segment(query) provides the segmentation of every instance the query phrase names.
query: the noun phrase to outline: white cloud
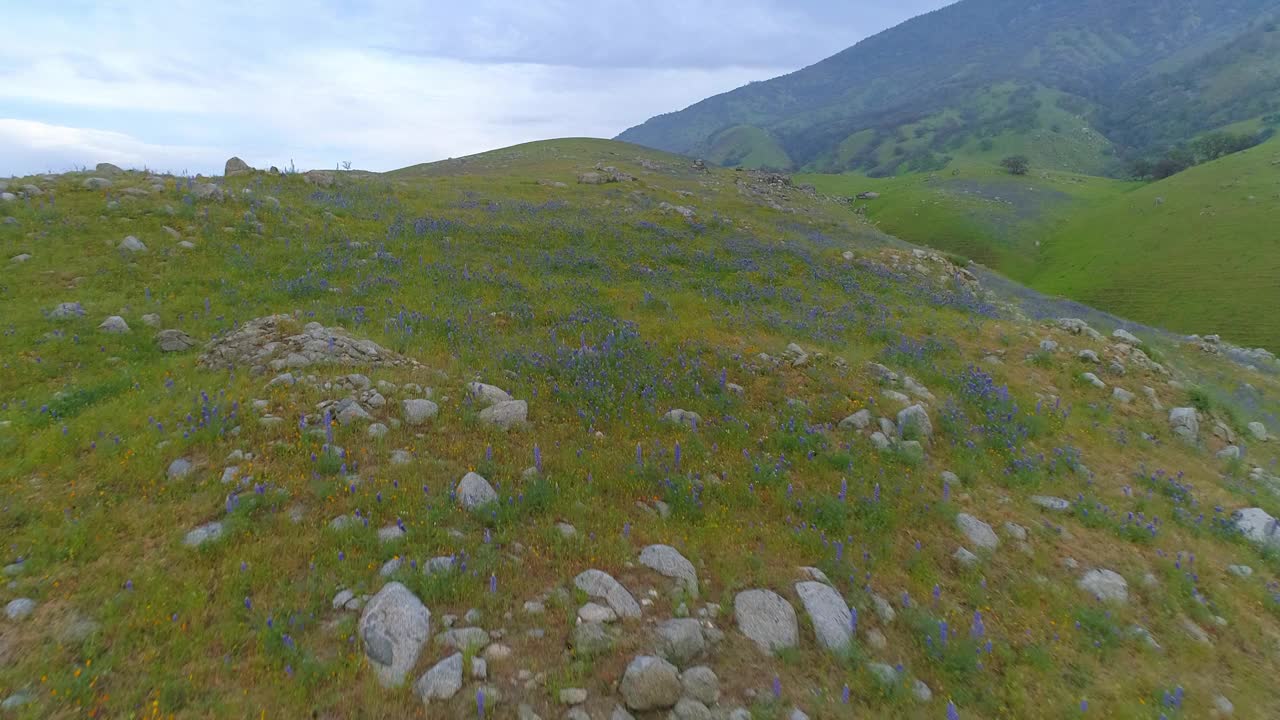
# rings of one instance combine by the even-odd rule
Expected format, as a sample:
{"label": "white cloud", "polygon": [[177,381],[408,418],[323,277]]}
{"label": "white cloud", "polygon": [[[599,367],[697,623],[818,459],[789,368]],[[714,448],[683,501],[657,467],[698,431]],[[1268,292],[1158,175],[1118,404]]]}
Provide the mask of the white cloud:
{"label": "white cloud", "polygon": [[[611,136],[655,114],[677,110],[713,94],[788,71],[838,49],[896,16],[944,4],[942,0],[908,0],[889,11],[879,4],[852,9],[843,2],[742,0],[624,2],[620,0],[473,0],[467,4],[431,3],[418,7],[392,0],[371,0],[354,11],[349,4],[179,0],[68,2],[53,8],[31,5],[6,10],[7,38],[0,46],[0,118],[10,118],[0,135],[0,173],[24,173],[101,162],[219,172],[223,158],[236,153],[252,164],[327,168],[346,159],[363,168],[381,170],[543,138],[570,136]],[[849,30],[834,21],[852,18]]]}

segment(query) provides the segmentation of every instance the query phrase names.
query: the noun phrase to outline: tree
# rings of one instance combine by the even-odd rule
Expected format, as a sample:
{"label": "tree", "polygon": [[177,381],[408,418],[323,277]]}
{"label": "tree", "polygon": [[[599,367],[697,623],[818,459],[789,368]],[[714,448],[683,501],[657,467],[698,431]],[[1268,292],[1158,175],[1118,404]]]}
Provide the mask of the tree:
{"label": "tree", "polygon": [[1019,155],[1005,157],[999,164],[1012,175],[1024,175],[1028,173],[1030,165],[1029,159],[1025,156]]}

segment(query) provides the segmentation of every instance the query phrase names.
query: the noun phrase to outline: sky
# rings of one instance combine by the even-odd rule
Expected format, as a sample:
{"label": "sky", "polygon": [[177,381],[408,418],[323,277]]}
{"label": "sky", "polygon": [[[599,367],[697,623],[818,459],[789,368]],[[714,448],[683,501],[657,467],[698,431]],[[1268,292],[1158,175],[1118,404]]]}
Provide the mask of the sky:
{"label": "sky", "polygon": [[654,115],[678,110],[709,96],[802,68],[915,15],[947,5],[951,0],[473,0],[462,2],[390,0],[307,2],[292,0],[57,0],[46,2],[0,1],[0,176],[64,171],[103,162],[180,173],[220,174],[225,160],[235,154],[255,167],[331,168],[348,161],[356,168],[380,171],[543,139],[575,136],[612,137]]}

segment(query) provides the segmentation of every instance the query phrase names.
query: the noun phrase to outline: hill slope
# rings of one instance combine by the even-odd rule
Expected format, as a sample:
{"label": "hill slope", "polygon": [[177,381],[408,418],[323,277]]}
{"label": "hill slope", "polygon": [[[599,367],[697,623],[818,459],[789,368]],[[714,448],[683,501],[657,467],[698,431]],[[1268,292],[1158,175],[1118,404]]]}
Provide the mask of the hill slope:
{"label": "hill slope", "polygon": [[1280,511],[1277,444],[1261,438],[1280,430],[1280,364],[1257,355],[1252,371],[1207,347],[1133,325],[1142,348],[1059,318],[1065,306],[885,237],[840,206],[771,174],[693,169],[688,161],[619,143],[577,140],[533,144],[377,176],[337,173],[188,178],[129,171],[95,179],[78,173],[7,180],[0,206],[0,527],[5,541],[0,626],[0,701],[6,718],[357,718],[664,717],[677,702],[684,716],[782,718],[997,718],[1206,717],[1232,703],[1238,717],[1280,716],[1273,680],[1280,671],[1280,549],[1268,529]]}
{"label": "hill slope", "polygon": [[[803,70],[704,100],[682,111],[660,116],[620,134],[619,139],[680,153],[704,156],[729,164],[786,162],[785,167],[832,173],[856,168],[875,175],[941,167],[949,157],[1002,144],[1028,146],[1042,165],[1080,172],[1094,172],[1109,161],[1113,141],[1140,149],[1280,108],[1280,56],[1270,51],[1278,36],[1272,19],[1280,8],[1276,0],[1052,0],[1030,3],[1013,0],[966,0],[906,22]],[[1181,90],[1189,87],[1213,87],[1201,101]]]}

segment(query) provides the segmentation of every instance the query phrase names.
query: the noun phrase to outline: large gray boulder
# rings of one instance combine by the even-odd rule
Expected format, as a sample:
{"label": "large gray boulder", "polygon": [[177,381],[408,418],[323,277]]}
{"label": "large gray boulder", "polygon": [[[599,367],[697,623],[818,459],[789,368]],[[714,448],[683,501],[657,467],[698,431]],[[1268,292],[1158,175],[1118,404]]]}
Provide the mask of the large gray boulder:
{"label": "large gray boulder", "polygon": [[658,544],[647,546],[641,551],[639,559],[640,563],[660,574],[677,580],[690,596],[698,597],[698,582],[695,568],[681,553],[671,546]]}
{"label": "large gray boulder", "polygon": [[414,691],[424,703],[428,703],[432,700],[449,700],[463,687],[463,653],[455,653],[435,665],[417,680],[414,686]]}
{"label": "large gray boulder", "polygon": [[364,650],[381,684],[385,687],[400,686],[416,663],[422,647],[430,636],[430,611],[408,588],[397,582],[389,582],[365,606],[358,624],[358,633],[363,642]]}
{"label": "large gray boulder", "polygon": [[510,400],[496,403],[481,411],[476,417],[482,422],[505,429],[524,424],[527,420],[528,409],[527,402],[523,400]]}
{"label": "large gray boulder", "polygon": [[621,695],[628,708],[634,711],[643,712],[671,708],[680,700],[682,689],[679,673],[674,665],[658,657],[650,656],[637,656],[627,667],[618,688]]}
{"label": "large gray boulder", "polygon": [[818,581],[808,581],[795,584],[796,591],[812,623],[817,640],[824,648],[838,653],[846,650],[852,640],[850,608],[837,591],[829,585]]}
{"label": "large gray boulder", "polygon": [[1127,582],[1120,574],[1108,569],[1094,569],[1085,573],[1077,583],[1079,588],[1088,592],[1099,600],[1105,602],[1126,603],[1128,598]]}
{"label": "large gray boulder", "polygon": [[409,425],[420,425],[437,416],[439,411],[439,406],[433,401],[426,399],[404,399],[402,403],[404,422]]}
{"label": "large gray boulder", "polygon": [[188,350],[194,347],[196,343],[191,337],[181,330],[173,329],[168,329],[159,331],[155,336],[155,340],[159,348],[163,352],[180,352]]}
{"label": "large gray boulder", "polygon": [[252,168],[240,158],[233,156],[226,161],[224,168],[224,176],[232,176],[252,172]]}
{"label": "large gray boulder", "polygon": [[502,402],[508,402],[513,400],[513,397],[504,390],[496,386],[478,382],[472,382],[467,385],[468,393],[478,402],[483,405],[487,406]]}
{"label": "large gray boulder", "polygon": [[670,619],[659,624],[655,630],[658,652],[660,656],[680,667],[687,666],[702,655],[706,647],[700,622],[695,619]]}
{"label": "large gray boulder", "polygon": [[98,163],[95,167],[95,172],[100,175],[118,175],[123,174],[124,171],[118,166],[113,163]]}
{"label": "large gray boulder", "polygon": [[1240,531],[1246,539],[1264,548],[1269,547],[1280,549],[1280,522],[1264,510],[1256,507],[1237,510],[1232,515],[1232,521],[1235,528]]}
{"label": "large gray boulder", "polygon": [[1169,419],[1171,428],[1176,435],[1185,442],[1193,445],[1198,442],[1199,426],[1199,416],[1197,410],[1193,407],[1179,407],[1171,409]]}
{"label": "large gray boulder", "polygon": [[926,441],[932,436],[933,428],[927,411],[920,403],[901,410],[897,416],[897,426],[899,435],[901,439]]}
{"label": "large gray boulder", "polygon": [[640,606],[628,590],[609,574],[597,569],[589,569],[579,574],[574,581],[575,586],[591,597],[603,599],[614,611],[621,618],[639,618],[641,614]]}
{"label": "large gray boulder", "polygon": [[770,590],[757,589],[740,592],[734,599],[735,620],[740,631],[766,653],[796,646],[798,639],[798,624],[794,608],[783,598]]}
{"label": "large gray boulder", "polygon": [[467,509],[471,510],[481,506],[498,500],[498,494],[485,478],[474,472],[468,472],[460,481],[456,489],[456,495],[457,503]]}
{"label": "large gray boulder", "polygon": [[967,513],[959,513],[956,517],[956,523],[958,528],[973,545],[983,550],[993,551],[999,547],[999,538],[990,525]]}

